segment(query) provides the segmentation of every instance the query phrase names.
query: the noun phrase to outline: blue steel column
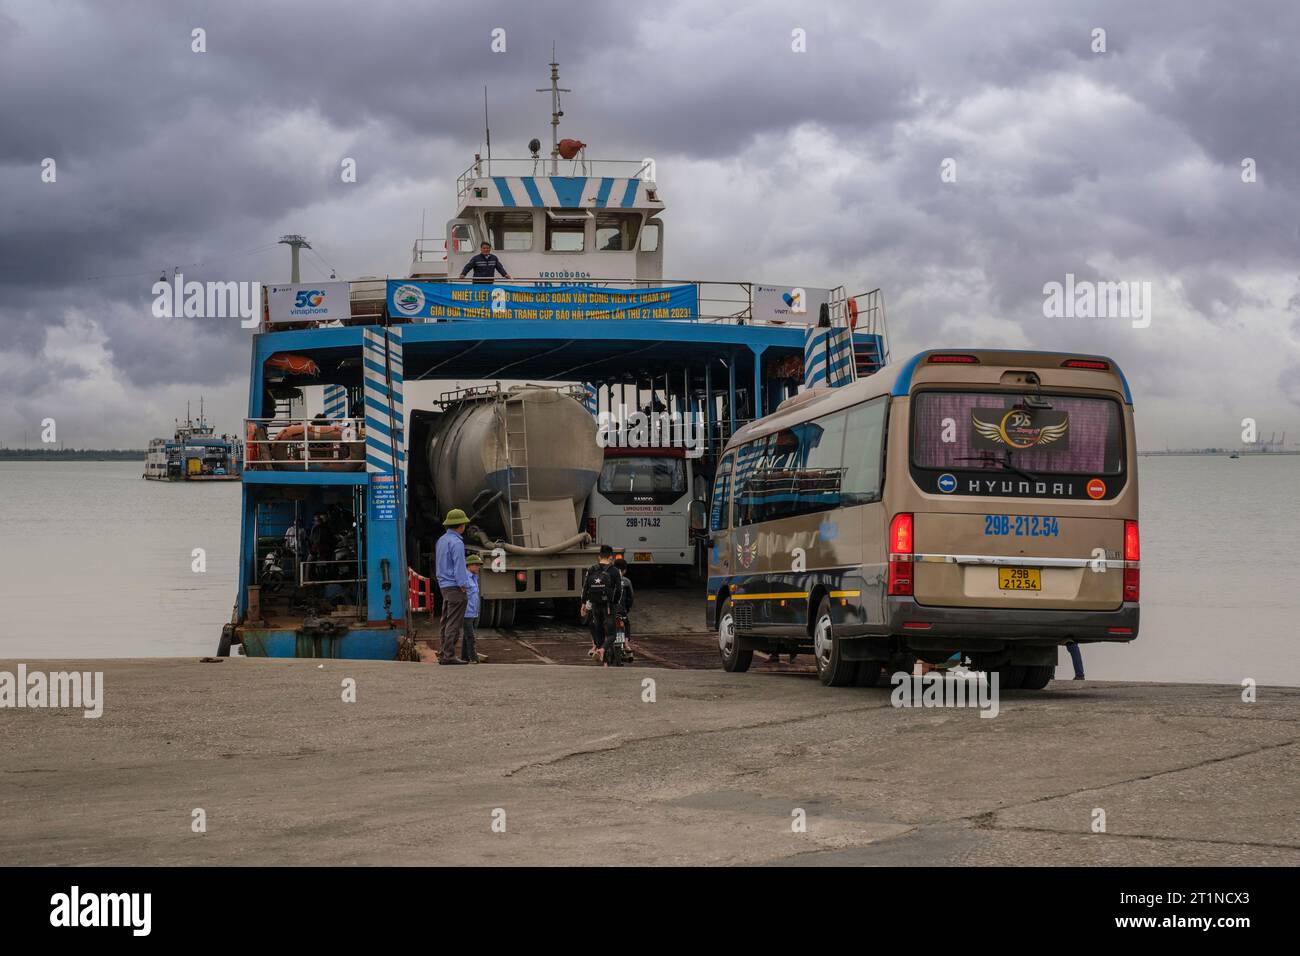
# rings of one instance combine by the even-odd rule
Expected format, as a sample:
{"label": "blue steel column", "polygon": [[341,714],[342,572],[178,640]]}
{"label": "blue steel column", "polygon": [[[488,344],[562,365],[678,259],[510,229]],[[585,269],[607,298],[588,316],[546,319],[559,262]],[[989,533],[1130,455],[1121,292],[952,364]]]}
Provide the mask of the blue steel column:
{"label": "blue steel column", "polygon": [[[363,333],[363,362],[367,468],[366,505],[366,566],[367,620],[374,622],[383,621],[390,612],[395,623],[407,617],[407,568],[405,554],[405,472],[402,355],[402,325],[390,328],[366,327]],[[395,483],[396,505],[394,519],[374,520],[376,485],[389,482]],[[388,558],[390,591],[384,592],[382,562]],[[385,611],[385,595],[389,598],[389,609]]]}
{"label": "blue steel column", "polygon": [[733,353],[728,364],[729,386],[729,410],[728,439],[736,432],[736,357]]}
{"label": "blue steel column", "polygon": [[[239,577],[237,600],[237,619],[242,622],[247,614],[247,587],[256,579],[255,558],[255,531],[253,519],[255,487],[241,481],[242,514]],[[260,353],[263,333],[254,333],[250,349],[251,357],[248,418],[261,417],[263,394],[263,361]],[[249,451],[245,443],[245,455]],[[246,432],[244,436],[246,443],[248,437]]]}
{"label": "blue steel column", "polygon": [[762,354],[767,346],[749,346],[754,354],[754,390],[755,418],[761,418],[764,414],[764,391],[762,379]]}

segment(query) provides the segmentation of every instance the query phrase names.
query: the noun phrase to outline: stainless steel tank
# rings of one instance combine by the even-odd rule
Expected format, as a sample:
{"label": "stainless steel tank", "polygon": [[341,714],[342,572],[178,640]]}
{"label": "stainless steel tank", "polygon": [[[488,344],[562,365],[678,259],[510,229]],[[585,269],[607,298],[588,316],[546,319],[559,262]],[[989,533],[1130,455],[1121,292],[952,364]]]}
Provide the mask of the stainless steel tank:
{"label": "stainless steel tank", "polygon": [[558,533],[566,537],[578,532],[582,509],[603,465],[603,452],[596,441],[597,429],[593,416],[578,399],[549,388],[520,385],[491,398],[472,399],[448,407],[431,433],[427,454],[441,510],[460,508],[471,514],[495,491],[502,495],[474,521],[490,535],[511,541],[510,501],[521,499],[526,484],[528,501],[537,507],[556,502],[568,502],[573,518],[563,531],[551,519],[544,534],[541,520],[533,521],[534,546],[549,545]]}

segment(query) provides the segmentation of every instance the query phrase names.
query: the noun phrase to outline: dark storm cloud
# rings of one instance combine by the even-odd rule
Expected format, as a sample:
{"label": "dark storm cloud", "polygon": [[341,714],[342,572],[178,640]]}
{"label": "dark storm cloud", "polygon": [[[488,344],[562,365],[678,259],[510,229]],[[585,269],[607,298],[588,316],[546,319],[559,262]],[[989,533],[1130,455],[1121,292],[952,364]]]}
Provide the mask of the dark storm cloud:
{"label": "dark storm cloud", "polygon": [[[924,347],[947,331],[1009,343],[1042,330],[1042,285],[1070,272],[1081,278],[1151,280],[1166,286],[1164,303],[1219,329],[1240,331],[1239,312],[1270,308],[1260,276],[1294,269],[1300,218],[1298,64],[1290,45],[1300,26],[1295,4],[1199,2],[796,4],[500,3],[0,3],[0,361],[28,365],[22,395],[66,382],[72,368],[43,353],[46,330],[86,315],[97,323],[112,370],[123,388],[239,381],[245,373],[248,333],[233,322],[151,319],[149,285],[176,265],[195,279],[281,278],[287,253],[272,244],[281,231],[305,231],[344,276],[398,271],[426,206],[431,233],[440,233],[453,179],[482,143],[482,85],[490,86],[495,154],[522,155],[529,136],[547,140],[546,62],[556,41],[569,94],[564,132],[592,143],[592,155],[659,158],[665,184],[693,163],[733,169],[797,212],[776,223],[761,202],[721,221],[727,195],[697,196],[694,210],[670,203],[668,263],[716,261],[739,278],[763,278],[765,269],[820,269],[819,280],[885,286],[900,341]],[[1179,395],[1184,368],[1158,358],[1171,340],[1114,326],[1052,326],[1052,344],[1122,353],[1154,395]],[[802,138],[823,136],[844,161],[813,174]],[[47,155],[58,159],[58,184],[40,183],[39,164]],[[957,158],[959,183],[938,184],[941,158]],[[1239,163],[1247,155],[1258,162],[1259,183],[1242,184]],[[359,183],[339,182],[341,157],[357,158]],[[1279,365],[1279,387],[1293,395],[1296,363]],[[493,27],[507,29],[507,54],[488,51]],[[192,28],[206,29],[208,53],[190,52]],[[1106,28],[1108,52],[1089,49],[1092,28]],[[807,54],[791,53],[792,29],[807,31]],[[20,394],[13,377],[0,379],[0,398]]]}

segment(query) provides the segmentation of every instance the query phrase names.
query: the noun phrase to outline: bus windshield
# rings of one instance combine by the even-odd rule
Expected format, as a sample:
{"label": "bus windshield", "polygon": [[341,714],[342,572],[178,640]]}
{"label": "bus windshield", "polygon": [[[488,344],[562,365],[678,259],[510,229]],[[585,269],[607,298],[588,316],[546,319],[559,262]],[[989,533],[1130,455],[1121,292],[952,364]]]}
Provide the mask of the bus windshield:
{"label": "bus windshield", "polygon": [[614,457],[606,460],[598,480],[597,491],[611,500],[620,500],[625,496],[635,496],[638,501],[651,500],[657,503],[676,502],[686,491],[685,463],[682,458],[663,456],[629,457]]}
{"label": "bus windshield", "polygon": [[1109,398],[1017,393],[958,391],[923,391],[912,395],[912,463],[915,468],[934,470],[1011,470],[1034,476],[1061,475],[1119,475],[1124,461],[1124,436],[1119,402]]}

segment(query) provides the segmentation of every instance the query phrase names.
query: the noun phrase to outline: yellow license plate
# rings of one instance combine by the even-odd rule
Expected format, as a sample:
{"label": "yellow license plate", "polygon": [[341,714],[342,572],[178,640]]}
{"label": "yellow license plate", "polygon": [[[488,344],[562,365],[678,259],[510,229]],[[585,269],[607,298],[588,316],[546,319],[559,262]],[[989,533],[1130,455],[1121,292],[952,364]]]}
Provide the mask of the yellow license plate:
{"label": "yellow license plate", "polygon": [[653,557],[651,552],[634,552],[634,561],[639,562],[652,562]]}
{"label": "yellow license plate", "polygon": [[1000,590],[1024,590],[1041,591],[1041,573],[1040,569],[1024,568],[998,568],[998,581]]}

